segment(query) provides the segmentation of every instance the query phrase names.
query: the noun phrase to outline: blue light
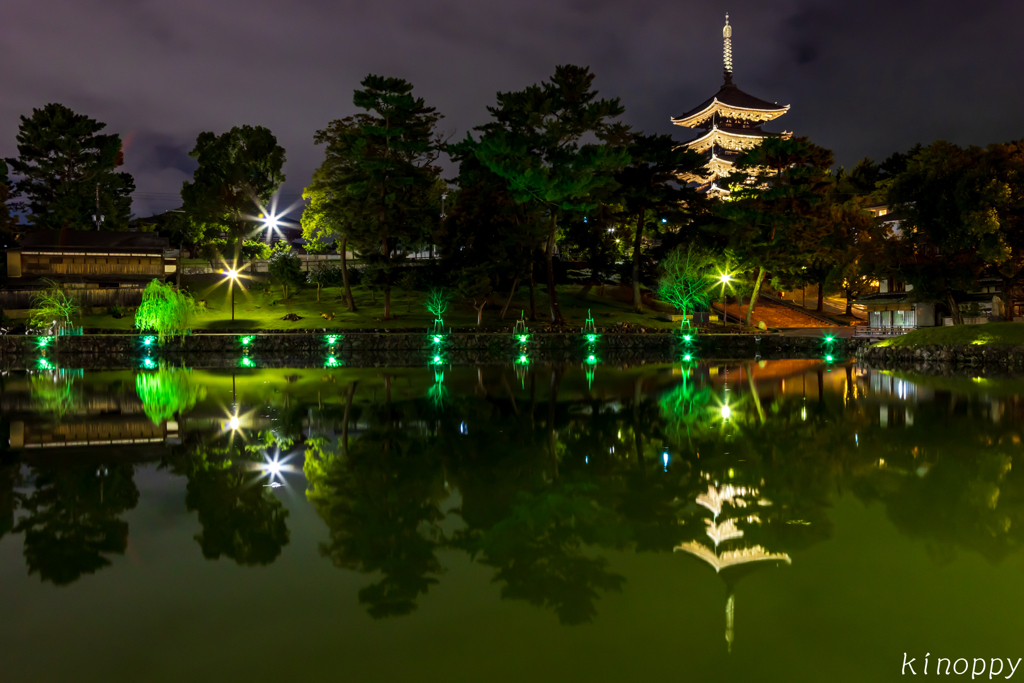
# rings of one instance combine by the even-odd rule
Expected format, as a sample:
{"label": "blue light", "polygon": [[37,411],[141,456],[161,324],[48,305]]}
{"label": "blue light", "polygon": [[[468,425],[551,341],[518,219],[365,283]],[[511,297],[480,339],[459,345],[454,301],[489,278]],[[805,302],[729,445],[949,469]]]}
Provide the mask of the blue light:
{"label": "blue light", "polygon": [[669,461],[669,452],[665,451],[662,458],[663,460],[663,468],[666,472]]}
{"label": "blue light", "polygon": [[667,219],[666,218],[662,218],[661,221],[663,223],[667,223]]}
{"label": "blue light", "polygon": [[589,464],[589,456],[585,456],[585,464]]}

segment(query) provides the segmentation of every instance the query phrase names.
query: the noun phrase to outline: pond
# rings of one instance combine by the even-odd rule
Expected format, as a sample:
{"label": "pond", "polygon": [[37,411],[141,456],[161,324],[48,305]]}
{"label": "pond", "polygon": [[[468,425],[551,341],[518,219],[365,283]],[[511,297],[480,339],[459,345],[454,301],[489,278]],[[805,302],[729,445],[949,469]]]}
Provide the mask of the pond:
{"label": "pond", "polygon": [[968,660],[1024,656],[1017,637],[1024,625],[1024,468],[1020,468],[1024,384],[1009,380],[912,376],[817,360],[707,362],[623,367],[536,364],[465,367],[208,370],[164,366],[147,372],[50,370],[3,375],[0,468],[0,656],[6,681],[436,680],[441,681],[690,680],[859,681],[900,679],[905,652],[919,675],[925,656]]}

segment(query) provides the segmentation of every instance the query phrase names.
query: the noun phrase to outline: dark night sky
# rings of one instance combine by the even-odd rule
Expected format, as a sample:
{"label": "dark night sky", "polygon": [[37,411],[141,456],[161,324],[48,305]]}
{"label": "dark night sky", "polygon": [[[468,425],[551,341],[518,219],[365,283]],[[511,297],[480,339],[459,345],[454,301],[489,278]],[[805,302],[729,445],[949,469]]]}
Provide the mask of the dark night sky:
{"label": "dark night sky", "polygon": [[222,132],[243,122],[270,127],[287,151],[285,199],[296,199],[322,154],[312,143],[312,133],[330,120],[353,113],[351,92],[368,72],[404,77],[446,117],[441,125],[459,136],[485,120],[496,91],[518,89],[547,78],[559,62],[591,65],[603,96],[620,96],[626,108],[625,121],[648,132],[670,132],[685,140],[690,134],[668,121],[713,94],[721,82],[721,25],[728,9],[734,29],[735,80],[741,89],[764,99],[792,105],[790,113],[767,128],[793,131],[835,150],[839,164],[851,165],[864,155],[879,159],[913,144],[943,138],[965,145],[1024,138],[1024,90],[1021,80],[1024,3],[1020,0],[959,2],[894,0],[826,1],[553,0],[412,2],[400,0],[158,0],[3,0],[0,11],[0,155],[13,156],[18,117],[53,100],[105,122],[126,139],[126,165],[139,187],[134,209],[139,216],[170,207],[193,166],[187,156],[199,131]]}

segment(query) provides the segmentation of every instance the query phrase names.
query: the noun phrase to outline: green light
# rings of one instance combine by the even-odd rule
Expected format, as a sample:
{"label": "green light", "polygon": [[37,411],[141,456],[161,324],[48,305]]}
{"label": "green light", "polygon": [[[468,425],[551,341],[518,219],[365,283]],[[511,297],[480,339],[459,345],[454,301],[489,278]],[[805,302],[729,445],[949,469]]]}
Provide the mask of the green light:
{"label": "green light", "polygon": [[334,346],[338,342],[339,338],[337,335],[328,335],[325,339],[329,346]]}
{"label": "green light", "polygon": [[43,370],[52,370],[56,367],[45,358],[40,358],[37,363],[38,369]]}
{"label": "green light", "polygon": [[685,342],[690,342],[691,340],[691,335],[684,335],[683,339],[684,339]]}
{"label": "green light", "polygon": [[518,360],[519,363],[524,364],[528,363],[528,357],[525,355],[521,355],[519,359]]}
{"label": "green light", "polygon": [[325,365],[327,367],[337,367],[341,365],[341,362],[333,355],[331,355],[326,358]]}
{"label": "green light", "polygon": [[594,334],[588,334],[587,333],[586,338],[589,343],[593,343],[596,342],[598,335]]}
{"label": "green light", "polygon": [[242,346],[247,346],[253,342],[255,338],[254,336],[244,336],[240,338],[240,342]]}
{"label": "green light", "polygon": [[251,358],[247,357],[240,358],[240,366],[247,368],[255,366],[255,362]]}
{"label": "green light", "polygon": [[586,360],[587,363],[592,365],[597,363],[598,362],[595,356],[596,355],[590,354]]}
{"label": "green light", "polygon": [[691,355],[689,354],[685,354],[683,358],[684,361],[690,361],[691,359]]}
{"label": "green light", "polygon": [[36,343],[39,348],[46,348],[53,341],[53,337],[46,336],[44,337],[38,337]]}
{"label": "green light", "polygon": [[519,335],[518,338],[521,343],[527,343],[528,339],[528,335],[523,334],[525,335]]}
{"label": "green light", "polygon": [[441,357],[439,355],[435,355],[434,359],[433,357],[433,362],[436,364],[440,364],[442,361]]}
{"label": "green light", "polygon": [[157,363],[151,358],[148,357],[143,360],[142,364],[144,369],[151,370],[157,368]]}
{"label": "green light", "polygon": [[443,340],[442,336],[438,335],[434,335],[432,339],[434,344],[440,344]]}
{"label": "green light", "polygon": [[829,355],[826,356],[826,361],[828,362],[832,362],[833,360],[833,356]]}
{"label": "green light", "polygon": [[825,337],[825,342],[828,343],[833,343],[835,339],[834,337],[830,335]]}
{"label": "green light", "polygon": [[141,341],[143,346],[148,347],[152,346],[156,341],[156,336],[144,336]]}

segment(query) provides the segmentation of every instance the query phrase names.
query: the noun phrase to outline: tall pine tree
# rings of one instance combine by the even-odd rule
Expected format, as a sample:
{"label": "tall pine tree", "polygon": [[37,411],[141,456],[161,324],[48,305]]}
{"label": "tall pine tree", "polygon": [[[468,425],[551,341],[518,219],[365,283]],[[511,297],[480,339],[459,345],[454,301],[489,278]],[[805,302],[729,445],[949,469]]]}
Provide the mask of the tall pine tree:
{"label": "tall pine tree", "polygon": [[22,116],[17,137],[18,157],[6,160],[16,180],[13,184],[13,194],[18,200],[13,207],[27,213],[28,222],[34,227],[52,229],[89,229],[94,227],[98,204],[105,229],[127,229],[131,214],[131,195],[135,188],[132,175],[114,170],[123,164],[122,143],[118,135],[100,134],[107,125],[56,103],[51,103],[40,109],[33,109],[31,117]]}

